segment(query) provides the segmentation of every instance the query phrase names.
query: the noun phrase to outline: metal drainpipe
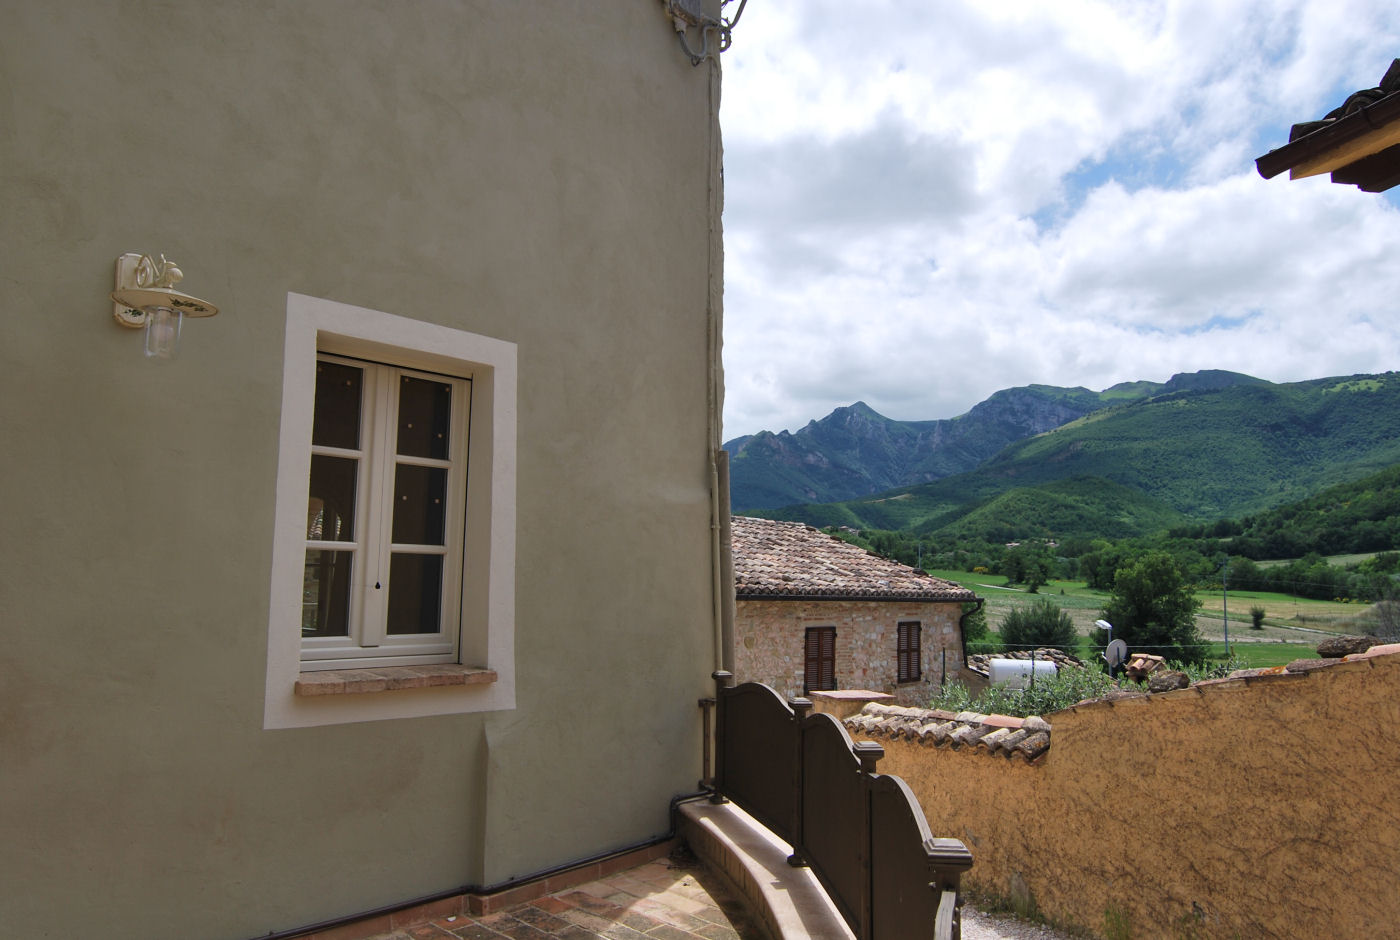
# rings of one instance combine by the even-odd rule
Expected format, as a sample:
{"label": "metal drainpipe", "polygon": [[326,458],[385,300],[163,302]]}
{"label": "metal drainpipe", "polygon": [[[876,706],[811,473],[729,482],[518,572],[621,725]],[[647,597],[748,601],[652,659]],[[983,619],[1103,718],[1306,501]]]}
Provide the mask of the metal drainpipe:
{"label": "metal drainpipe", "polygon": [[985,604],[985,598],[975,598],[976,602],[976,606],[970,610],[961,615],[959,619],[959,629],[962,652],[962,657],[963,667],[967,669],[968,661],[965,627],[965,620],[982,609]]}
{"label": "metal drainpipe", "polygon": [[723,253],[721,213],[723,208],[722,149],[718,113],[720,98],[721,69],[717,57],[708,60],[709,148],[710,152],[707,208],[708,220],[707,273],[707,448],[709,452],[712,574],[712,608],[714,639],[714,666],[716,670],[729,669],[725,624],[727,606],[724,556],[729,512],[726,486],[721,485],[722,476],[727,479],[727,466],[721,469],[721,454],[722,366],[721,362],[722,334],[722,275]]}
{"label": "metal drainpipe", "polygon": [[730,471],[729,454],[721,449],[719,453],[719,472],[721,519],[721,555],[720,560],[722,577],[721,620],[723,670],[734,672],[734,631],[736,612],[732,547],[732,518],[729,508],[731,504],[730,491]]}

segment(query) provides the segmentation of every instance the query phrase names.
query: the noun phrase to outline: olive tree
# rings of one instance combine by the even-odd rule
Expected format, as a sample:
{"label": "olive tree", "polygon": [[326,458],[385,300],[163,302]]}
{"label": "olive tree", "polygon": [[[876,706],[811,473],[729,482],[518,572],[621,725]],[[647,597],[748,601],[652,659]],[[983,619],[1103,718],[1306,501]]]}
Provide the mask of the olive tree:
{"label": "olive tree", "polygon": [[1206,657],[1205,643],[1195,624],[1195,612],[1200,604],[1172,556],[1160,550],[1139,555],[1116,570],[1111,595],[1102,612],[1103,618],[1113,624],[1115,638],[1122,638],[1131,649],[1154,654],[1191,664],[1202,664]]}

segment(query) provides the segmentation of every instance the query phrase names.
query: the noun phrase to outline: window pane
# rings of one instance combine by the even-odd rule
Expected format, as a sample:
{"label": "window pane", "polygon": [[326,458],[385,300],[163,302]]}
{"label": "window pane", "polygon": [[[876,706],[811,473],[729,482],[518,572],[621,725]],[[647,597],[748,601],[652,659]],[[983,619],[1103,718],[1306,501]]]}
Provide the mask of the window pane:
{"label": "window pane", "polygon": [[356,482],[358,461],[354,459],[313,455],[311,465],[307,527],[307,538],[312,540],[335,541],[354,541],[354,525]]}
{"label": "window pane", "polygon": [[363,369],[335,362],[318,361],[317,366],[313,426],[313,444],[351,449],[359,449],[359,436]]}
{"label": "window pane", "polygon": [[448,436],[451,408],[451,389],[448,384],[404,375],[400,383],[397,447],[399,455],[448,459]]}
{"label": "window pane", "polygon": [[393,520],[392,525],[392,540],[395,544],[442,545],[444,540],[447,469],[402,465],[396,466]]}
{"label": "window pane", "polygon": [[307,550],[304,572],[302,615],[302,637],[332,637],[349,635],[349,603],[353,553],[348,551]]}
{"label": "window pane", "polygon": [[441,629],[441,591],[443,564],[443,556],[394,553],[391,558],[388,620],[385,631],[391,635],[408,634],[439,633]]}

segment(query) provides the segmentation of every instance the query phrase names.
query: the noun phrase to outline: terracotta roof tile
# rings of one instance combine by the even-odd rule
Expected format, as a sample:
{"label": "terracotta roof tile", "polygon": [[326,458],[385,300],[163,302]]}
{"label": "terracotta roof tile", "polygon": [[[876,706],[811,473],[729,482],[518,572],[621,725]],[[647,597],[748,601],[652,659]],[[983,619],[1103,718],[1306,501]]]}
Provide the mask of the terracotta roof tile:
{"label": "terracotta roof tile", "polygon": [[[861,712],[846,719],[844,725],[854,733],[875,737],[904,738],[928,746],[968,750],[1008,758],[1019,757],[1028,761],[1036,760],[1049,750],[1051,725],[1040,716],[1023,719],[1009,719],[1005,716],[990,716],[972,712],[963,712],[953,717],[944,711],[872,704],[866,706]],[[1008,727],[1012,721],[1022,722],[1020,727]]]}
{"label": "terracotta roof tile", "polygon": [[858,600],[900,599],[961,602],[975,600],[977,595],[961,586],[876,555],[804,524],[737,516],[732,519],[732,544],[737,598],[825,597]]}

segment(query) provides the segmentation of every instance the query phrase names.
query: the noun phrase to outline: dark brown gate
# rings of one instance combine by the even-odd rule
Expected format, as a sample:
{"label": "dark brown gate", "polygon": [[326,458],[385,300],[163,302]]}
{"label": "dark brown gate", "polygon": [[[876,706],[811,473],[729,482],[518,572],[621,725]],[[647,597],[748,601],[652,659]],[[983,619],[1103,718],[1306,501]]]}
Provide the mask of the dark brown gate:
{"label": "dark brown gate", "polygon": [[971,855],[960,840],[932,838],[920,806],[905,783],[897,777],[874,773],[884,749],[871,742],[853,743],[842,725],[828,714],[811,714],[811,701],[799,697],[786,704],[773,689],[753,682],[734,687],[732,674],[718,671],[716,678],[716,754],[715,801],[731,799],[793,847],[792,864],[809,864],[858,940],[959,940],[960,876],[973,865]]}

